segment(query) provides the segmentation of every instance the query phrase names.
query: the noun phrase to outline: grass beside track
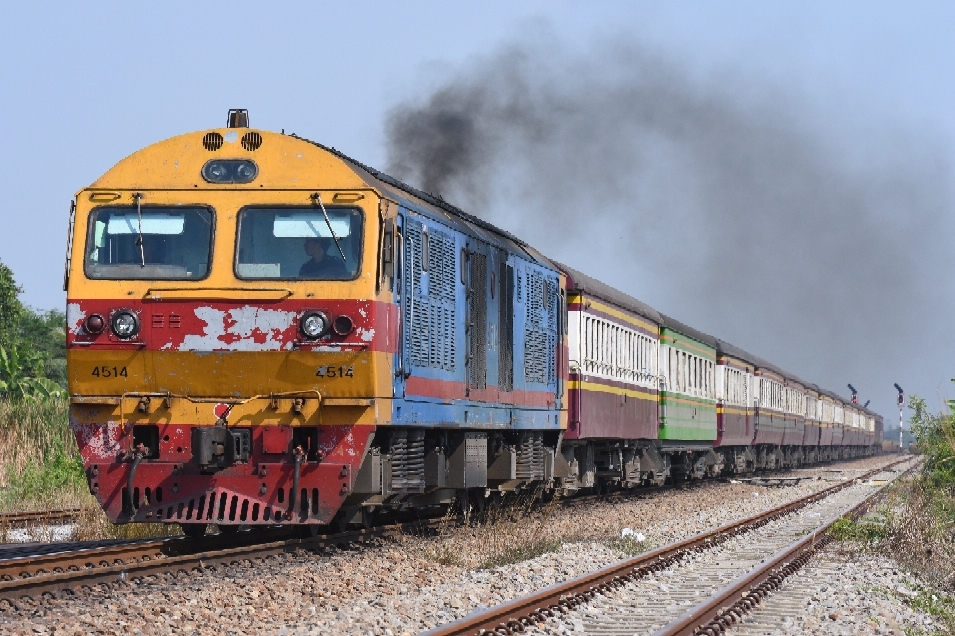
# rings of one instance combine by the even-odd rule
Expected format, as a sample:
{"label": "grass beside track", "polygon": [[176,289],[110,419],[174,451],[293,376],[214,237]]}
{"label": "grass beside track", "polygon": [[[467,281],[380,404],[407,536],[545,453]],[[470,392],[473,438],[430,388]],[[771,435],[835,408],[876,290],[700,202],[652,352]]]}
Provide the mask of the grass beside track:
{"label": "grass beside track", "polygon": [[[89,490],[73,434],[68,425],[68,400],[64,398],[35,399],[24,398],[15,400],[0,398],[0,512],[78,507],[82,509],[72,526],[72,533],[64,539],[76,541],[121,538],[140,538],[180,534],[176,524],[137,524],[115,525],[110,522]],[[26,529],[37,540],[52,540],[54,529],[39,523]],[[0,524],[0,543],[9,541],[13,529]]]}
{"label": "grass beside track", "polygon": [[915,412],[909,421],[916,440],[916,448],[926,459],[923,469],[914,479],[892,485],[883,503],[872,513],[856,521],[845,520],[833,526],[832,533],[837,540],[842,541],[841,550],[849,554],[855,551],[873,551],[889,557],[925,584],[912,591],[884,590],[886,594],[893,595],[906,605],[931,615],[935,624],[920,630],[906,629],[906,635],[955,634],[955,535],[955,401],[948,401],[943,412],[931,413],[923,399],[913,395],[908,406]]}

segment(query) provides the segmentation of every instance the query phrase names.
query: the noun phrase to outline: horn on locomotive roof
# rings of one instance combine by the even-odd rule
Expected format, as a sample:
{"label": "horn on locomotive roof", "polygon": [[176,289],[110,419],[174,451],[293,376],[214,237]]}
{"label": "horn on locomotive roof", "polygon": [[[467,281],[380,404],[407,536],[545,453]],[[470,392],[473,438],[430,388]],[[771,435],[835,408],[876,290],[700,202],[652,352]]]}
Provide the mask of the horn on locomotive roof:
{"label": "horn on locomotive roof", "polygon": [[858,394],[856,389],[850,384],[848,384],[848,388],[849,388],[852,394],[851,400],[854,405],[858,402]]}
{"label": "horn on locomotive roof", "polygon": [[249,128],[249,118],[247,109],[230,109],[228,112],[227,128]]}

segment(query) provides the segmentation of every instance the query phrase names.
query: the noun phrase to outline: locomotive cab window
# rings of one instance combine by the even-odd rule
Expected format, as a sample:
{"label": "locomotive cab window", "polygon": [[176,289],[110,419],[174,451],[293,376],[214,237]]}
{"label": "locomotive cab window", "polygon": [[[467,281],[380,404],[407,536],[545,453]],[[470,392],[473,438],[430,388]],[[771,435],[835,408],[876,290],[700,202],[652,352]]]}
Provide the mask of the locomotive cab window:
{"label": "locomotive cab window", "polygon": [[130,279],[151,280],[155,279],[184,280],[202,279],[208,274],[210,261],[213,215],[207,208],[175,206],[144,206],[140,212],[135,206],[108,206],[91,211],[85,263],[85,270],[88,278],[113,280]]}
{"label": "locomotive cab window", "polygon": [[239,215],[236,277],[246,279],[320,280],[351,280],[358,276],[361,256],[363,216],[360,209],[325,206],[325,210],[311,206],[298,208],[289,207],[275,208],[246,208]]}

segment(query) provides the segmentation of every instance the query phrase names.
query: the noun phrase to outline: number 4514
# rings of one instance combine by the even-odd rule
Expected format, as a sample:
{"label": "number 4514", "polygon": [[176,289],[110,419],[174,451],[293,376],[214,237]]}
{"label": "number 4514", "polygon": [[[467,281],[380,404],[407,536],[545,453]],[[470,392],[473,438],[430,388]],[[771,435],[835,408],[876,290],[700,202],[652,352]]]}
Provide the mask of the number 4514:
{"label": "number 4514", "polygon": [[94,367],[91,374],[94,377],[106,378],[115,377],[128,377],[127,368],[125,367],[115,367],[104,366]]}

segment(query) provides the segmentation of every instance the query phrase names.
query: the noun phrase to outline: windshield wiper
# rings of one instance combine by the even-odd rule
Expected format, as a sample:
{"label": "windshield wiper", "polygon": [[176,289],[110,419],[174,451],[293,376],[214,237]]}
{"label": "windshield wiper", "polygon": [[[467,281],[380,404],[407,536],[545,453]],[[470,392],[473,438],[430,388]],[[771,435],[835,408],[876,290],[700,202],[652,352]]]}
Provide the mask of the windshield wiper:
{"label": "windshield wiper", "polygon": [[333,229],[328,215],[325,209],[321,199],[320,193],[314,193],[311,198],[317,201],[323,213],[326,223],[339,251],[342,258],[347,267],[347,260],[342,249],[338,238]]}
{"label": "windshield wiper", "polygon": [[142,193],[135,193],[134,196],[137,203],[138,225],[138,237],[135,242],[139,247],[141,258],[141,264],[144,269],[145,267],[145,262],[143,242],[142,223],[141,201],[142,197]]}

